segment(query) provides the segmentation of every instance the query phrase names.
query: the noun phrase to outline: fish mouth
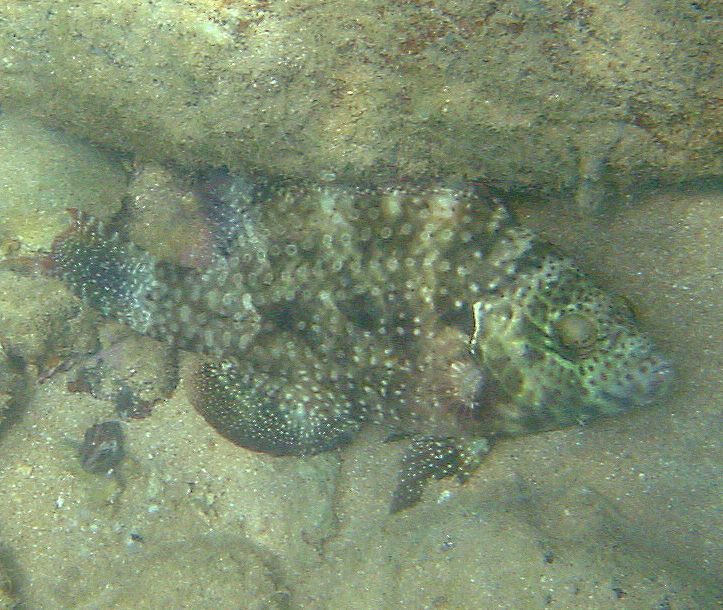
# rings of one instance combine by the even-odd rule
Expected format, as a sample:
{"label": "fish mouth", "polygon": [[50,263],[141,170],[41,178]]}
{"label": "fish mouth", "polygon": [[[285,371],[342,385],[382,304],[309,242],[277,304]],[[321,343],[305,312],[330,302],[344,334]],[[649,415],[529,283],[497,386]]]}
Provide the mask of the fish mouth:
{"label": "fish mouth", "polygon": [[670,362],[656,354],[651,354],[641,360],[637,368],[628,372],[623,377],[625,382],[616,387],[608,388],[604,393],[606,399],[617,403],[622,410],[626,410],[649,405],[663,397],[668,391],[674,375],[674,369]]}
{"label": "fish mouth", "polygon": [[649,403],[665,395],[668,391],[672,382],[674,374],[674,370],[672,364],[664,359],[659,359],[656,364],[649,374],[647,382],[645,395]]}

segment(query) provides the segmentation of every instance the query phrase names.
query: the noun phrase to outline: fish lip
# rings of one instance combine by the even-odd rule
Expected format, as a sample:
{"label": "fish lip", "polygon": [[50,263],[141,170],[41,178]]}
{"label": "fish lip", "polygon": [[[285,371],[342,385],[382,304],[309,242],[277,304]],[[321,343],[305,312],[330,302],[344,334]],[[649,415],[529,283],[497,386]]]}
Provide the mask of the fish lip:
{"label": "fish lip", "polygon": [[674,369],[671,363],[662,358],[655,357],[656,363],[648,373],[645,380],[640,383],[641,388],[637,397],[632,397],[633,406],[647,406],[658,400],[668,392],[674,376]]}
{"label": "fish lip", "polygon": [[647,390],[646,394],[651,401],[660,397],[666,393],[670,386],[674,377],[674,369],[671,363],[662,359],[651,373],[650,378],[647,384]]}
{"label": "fish lip", "polygon": [[674,376],[674,369],[671,363],[655,355],[652,359],[654,363],[651,368],[646,374],[645,378],[632,381],[627,386],[623,386],[616,390],[607,390],[602,393],[607,400],[617,403],[622,411],[626,411],[650,405],[658,400],[666,394]]}

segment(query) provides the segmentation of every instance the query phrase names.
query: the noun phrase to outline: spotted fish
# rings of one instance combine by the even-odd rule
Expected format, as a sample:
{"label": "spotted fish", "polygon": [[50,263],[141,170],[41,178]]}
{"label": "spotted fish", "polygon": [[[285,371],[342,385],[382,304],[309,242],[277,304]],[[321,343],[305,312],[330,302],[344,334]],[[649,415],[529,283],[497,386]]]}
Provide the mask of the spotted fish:
{"label": "spotted fish", "polygon": [[626,300],[599,289],[567,256],[517,223],[504,206],[467,190],[445,188],[364,190],[346,187],[287,184],[258,189],[241,216],[234,242],[210,269],[199,271],[161,262],[83,214],[75,212],[71,227],[56,240],[48,259],[50,271],[94,308],[146,335],[209,356],[190,381],[192,404],[217,431],[242,447],[278,455],[304,455],[332,449],[348,441],[365,424],[384,421],[413,441],[404,458],[392,511],[415,504],[429,478],[456,475],[464,481],[479,464],[493,438],[560,428],[651,403],[663,393],[672,370],[637,326]]}

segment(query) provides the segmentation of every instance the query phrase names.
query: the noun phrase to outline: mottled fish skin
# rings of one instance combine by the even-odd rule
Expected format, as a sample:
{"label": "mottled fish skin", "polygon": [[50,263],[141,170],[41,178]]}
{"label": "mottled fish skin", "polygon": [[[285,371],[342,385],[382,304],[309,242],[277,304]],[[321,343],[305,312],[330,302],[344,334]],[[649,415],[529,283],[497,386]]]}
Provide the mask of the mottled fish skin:
{"label": "mottled fish skin", "polygon": [[404,430],[422,435],[406,455],[392,510],[416,503],[428,478],[456,474],[465,479],[487,451],[485,438],[560,428],[651,403],[665,390],[671,369],[637,327],[625,301],[598,288],[569,258],[517,223],[503,206],[467,191],[443,188],[368,190],[331,186],[289,185],[264,189],[262,199],[252,203],[229,255],[204,273],[155,262],[148,254],[122,241],[93,220],[76,213],[72,227],[57,239],[50,256],[50,270],[93,306],[145,334],[212,357],[195,375],[191,385],[191,403],[221,434],[244,447],[279,455],[302,455],[328,450],[350,439],[363,424],[384,419]]}

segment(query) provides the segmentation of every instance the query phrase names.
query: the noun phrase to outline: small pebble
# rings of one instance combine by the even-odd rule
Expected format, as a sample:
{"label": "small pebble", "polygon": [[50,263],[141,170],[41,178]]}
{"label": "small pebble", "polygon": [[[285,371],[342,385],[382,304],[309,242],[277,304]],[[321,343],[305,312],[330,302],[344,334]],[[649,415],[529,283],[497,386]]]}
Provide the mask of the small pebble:
{"label": "small pebble", "polygon": [[124,453],[123,446],[124,438],[120,422],[116,421],[109,421],[94,425],[86,430],[79,454],[82,466],[86,471],[98,474],[106,474],[117,466],[123,458]]}

